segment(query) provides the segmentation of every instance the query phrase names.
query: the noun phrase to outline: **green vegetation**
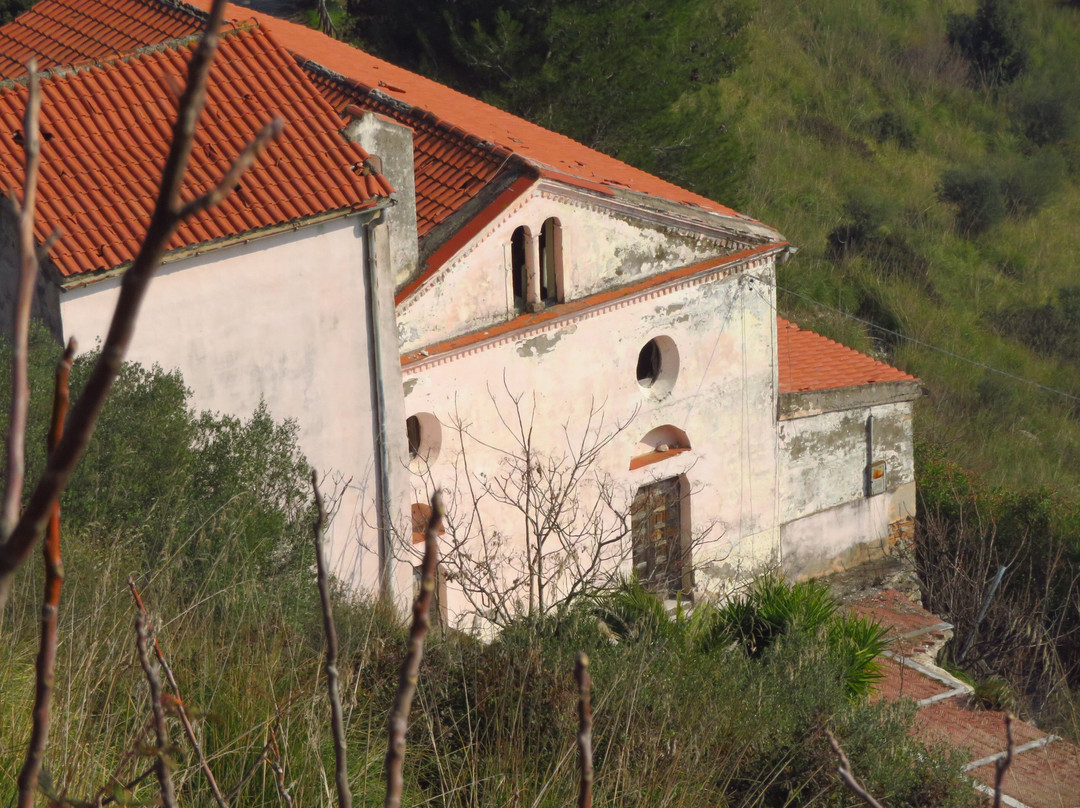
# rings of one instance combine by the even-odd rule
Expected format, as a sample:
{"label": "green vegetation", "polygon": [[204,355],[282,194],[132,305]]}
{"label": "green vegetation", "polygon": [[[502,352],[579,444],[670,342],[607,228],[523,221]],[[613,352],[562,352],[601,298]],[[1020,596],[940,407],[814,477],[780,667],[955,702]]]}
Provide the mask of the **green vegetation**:
{"label": "green vegetation", "polygon": [[[594,615],[616,608],[606,599],[538,621],[517,620],[487,646],[453,631],[431,637],[413,712],[406,763],[406,803],[458,806],[521,804],[572,805],[577,789],[575,746],[577,689],[571,674],[578,649],[589,653],[594,686],[595,804],[777,806],[795,804],[850,805],[851,797],[836,775],[824,730],[834,730],[869,787],[891,806],[973,806],[980,800],[959,771],[964,760],[951,749],[926,747],[911,737],[914,705],[874,704],[850,692],[843,648],[821,631],[790,626],[757,654],[746,654],[737,642],[687,643],[689,618],[670,619],[659,602],[637,589],[636,608],[623,603],[624,614],[640,628],[615,640]],[[313,609],[314,589],[283,594],[271,583],[246,575],[192,603],[179,576],[150,575],[144,577],[144,592],[190,711],[194,712],[216,776],[227,789],[255,762],[273,727],[294,804],[327,804],[326,785],[333,762],[321,664],[322,634]],[[126,782],[149,763],[140,746],[148,708],[141,672],[133,661],[132,608],[126,595],[127,547],[123,541],[103,546],[69,535],[54,736],[46,762],[53,791],[84,800],[114,776]],[[385,724],[406,639],[403,625],[379,606],[338,597],[337,612],[352,785],[358,805],[380,803]],[[11,609],[0,654],[0,686],[6,696],[0,718],[0,802],[9,803],[27,729],[36,631],[34,608]],[[173,750],[181,805],[213,804],[185,743]],[[263,766],[234,805],[279,805],[272,772]],[[38,583],[25,575],[16,602],[32,603]],[[218,565],[231,566],[241,561],[226,542],[219,542]],[[778,593],[776,584],[767,600],[820,602],[820,598]],[[134,799],[152,798],[153,783],[135,789]]]}
{"label": "green vegetation", "polygon": [[1080,505],[1044,487],[1022,491],[987,484],[948,460],[937,450],[921,451],[918,464],[920,540],[916,560],[928,608],[948,616],[956,627],[955,637],[946,650],[945,664],[966,669],[976,685],[976,698],[988,704],[1004,704],[1036,713],[1046,723],[1075,738],[1080,731],[1080,593],[1076,579],[1080,563]]}

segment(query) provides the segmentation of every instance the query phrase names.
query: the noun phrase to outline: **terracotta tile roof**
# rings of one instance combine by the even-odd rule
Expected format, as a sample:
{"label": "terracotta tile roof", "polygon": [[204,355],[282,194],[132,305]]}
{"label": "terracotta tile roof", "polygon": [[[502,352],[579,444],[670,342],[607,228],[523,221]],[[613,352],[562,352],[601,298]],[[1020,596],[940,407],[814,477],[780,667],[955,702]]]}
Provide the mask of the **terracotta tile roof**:
{"label": "terracotta tile roof", "polygon": [[[193,45],[184,40],[169,47],[46,77],[42,84],[42,175],[36,232],[40,241],[58,226],[63,234],[52,255],[62,274],[69,276],[118,266],[132,259],[146,226],[168,146],[176,104],[169,83],[181,86]],[[284,134],[260,156],[237,190],[218,207],[186,221],[170,241],[169,250],[191,246],[319,214],[368,206],[393,191],[383,177],[365,170],[366,152],[338,135],[343,123],[287,53],[263,29],[253,27],[225,32],[210,76],[207,107],[201,120],[182,197],[188,200],[217,183],[240,148],[274,115],[285,120]],[[19,189],[22,184],[22,149],[12,134],[20,131],[27,88],[16,81],[0,87],[0,188]]]}
{"label": "terracotta tile roof", "polygon": [[496,176],[506,164],[509,153],[479,141],[461,130],[418,110],[407,110],[381,99],[368,88],[354,81],[330,78],[322,71],[312,70],[311,77],[333,107],[342,114],[369,111],[389,117],[413,129],[414,169],[416,192],[417,233],[422,237],[469,201]]}
{"label": "terracotta tile roof", "polygon": [[[529,122],[384,61],[306,27],[231,4],[225,14],[234,21],[254,19],[272,33],[313,75],[322,74],[317,84],[340,114],[349,104],[393,117],[414,129],[418,230],[422,237],[461,208],[506,167],[535,176],[545,176],[606,193],[630,190],[752,222],[733,210]],[[211,0],[191,0],[190,5],[176,0],[44,0],[36,8],[0,30],[11,44],[3,50],[18,55],[18,61],[34,49],[50,64],[107,57],[121,51],[197,31]],[[102,20],[103,28],[85,21],[87,35],[69,22],[79,15]],[[22,72],[18,65],[10,61],[7,69]],[[112,32],[126,32],[126,40]]]}
{"label": "terracotta tile roof", "polygon": [[918,381],[915,377],[793,323],[777,317],[779,381],[780,393],[816,391],[895,381]]}
{"label": "terracotta tile roof", "polygon": [[[285,46],[298,55],[380,93],[392,102],[418,108],[479,139],[516,154],[534,164],[541,173],[570,183],[604,190],[627,189],[748,221],[752,220],[723,205],[686,190],[563,136],[407,70],[400,68],[312,29],[230,4],[226,12],[237,19],[252,17],[269,28]],[[205,11],[209,8],[210,0],[190,0],[191,4]]]}
{"label": "terracotta tile roof", "polygon": [[[0,29],[0,52],[11,58],[0,57],[0,77],[22,76],[26,60],[32,55],[38,56],[39,69],[108,57],[121,52],[196,33],[202,28],[201,10],[188,6],[173,6],[159,0],[42,0],[33,10]],[[339,115],[351,106],[385,115],[414,129],[414,161],[418,234],[422,237],[460,208],[499,173],[510,154],[420,109],[405,108],[379,96],[378,88],[340,77],[332,77],[313,63],[308,63],[309,76]],[[293,37],[308,30],[265,15],[254,15],[275,30],[279,28]],[[254,16],[249,10],[230,5],[229,15],[239,21]]]}
{"label": "terracotta tile roof", "polygon": [[192,34],[200,28],[200,23],[191,13],[154,0],[41,0],[33,8],[0,29],[0,79],[20,77],[25,73],[25,64],[31,56],[37,57],[39,70],[107,57]]}

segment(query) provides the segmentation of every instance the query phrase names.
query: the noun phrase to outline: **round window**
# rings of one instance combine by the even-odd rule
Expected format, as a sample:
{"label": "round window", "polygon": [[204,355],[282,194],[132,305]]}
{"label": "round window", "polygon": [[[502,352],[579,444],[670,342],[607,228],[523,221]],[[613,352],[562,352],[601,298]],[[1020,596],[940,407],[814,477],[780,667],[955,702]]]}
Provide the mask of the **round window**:
{"label": "round window", "polygon": [[640,349],[637,360],[636,377],[641,388],[652,396],[660,398],[666,396],[673,387],[679,370],[679,358],[677,349],[673,340],[666,336],[659,336],[650,340]]}
{"label": "round window", "polygon": [[408,447],[408,454],[410,463],[421,461],[428,463],[433,462],[438,455],[441,442],[441,427],[437,418],[429,413],[419,413],[406,418],[406,432]]}

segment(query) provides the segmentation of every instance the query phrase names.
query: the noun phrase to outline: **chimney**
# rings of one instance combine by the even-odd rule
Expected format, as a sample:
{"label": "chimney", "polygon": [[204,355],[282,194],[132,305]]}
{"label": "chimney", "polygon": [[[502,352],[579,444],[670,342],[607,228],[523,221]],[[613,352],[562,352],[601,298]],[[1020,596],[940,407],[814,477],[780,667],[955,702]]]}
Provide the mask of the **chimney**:
{"label": "chimney", "polygon": [[413,143],[413,130],[385,116],[351,106],[345,111],[353,117],[343,133],[346,138],[359,144],[371,157],[371,166],[384,175],[395,189],[393,196],[395,203],[386,213],[394,288],[396,293],[417,273],[418,251]]}

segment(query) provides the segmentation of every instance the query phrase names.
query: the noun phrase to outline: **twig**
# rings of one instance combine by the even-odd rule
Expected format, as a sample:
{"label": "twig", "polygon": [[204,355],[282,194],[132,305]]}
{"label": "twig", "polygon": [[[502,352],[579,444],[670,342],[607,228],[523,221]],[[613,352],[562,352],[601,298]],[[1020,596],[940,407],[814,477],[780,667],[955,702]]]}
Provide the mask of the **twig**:
{"label": "twig", "polygon": [[431,498],[431,511],[425,531],[425,546],[422,564],[422,577],[420,590],[414,602],[408,649],[400,669],[398,686],[393,707],[388,720],[388,746],[385,761],[386,785],[384,808],[399,808],[403,789],[403,765],[409,714],[418,679],[425,639],[430,626],[430,609],[436,584],[438,557],[437,542],[443,515],[443,508],[440,495],[437,491]]}
{"label": "twig", "polygon": [[[117,791],[122,792],[131,790],[140,784],[150,776],[155,773],[155,767],[151,766],[141,774],[126,783],[121,785]],[[115,793],[103,798],[96,804],[99,806],[104,806],[118,801],[118,795]]]}
{"label": "twig", "polygon": [[147,648],[147,618],[141,611],[136,617],[136,643],[140,663],[144,671],[149,686],[156,743],[156,755],[155,770],[159,783],[163,808],[175,808],[175,793],[166,756],[169,743],[160,682],[157,667],[150,660]]}
{"label": "twig", "polygon": [[317,512],[313,528],[317,568],[317,584],[319,589],[327,647],[325,667],[330,705],[335,761],[335,780],[339,808],[351,808],[352,798],[349,784],[343,710],[340,697],[339,678],[337,666],[338,640],[333,617],[328,575],[323,546],[323,535],[326,519],[326,509],[318,484],[317,473],[313,468],[311,478]]}
{"label": "twig", "polygon": [[591,687],[591,678],[588,671],[589,661],[588,656],[583,652],[579,652],[575,668],[575,677],[579,691],[578,711],[579,730],[577,740],[579,751],[580,777],[578,803],[579,808],[592,808],[593,767],[592,752],[592,727],[590,691]]}
{"label": "twig", "polygon": [[6,471],[0,526],[0,545],[7,541],[18,519],[23,491],[25,467],[25,436],[29,403],[28,358],[28,335],[35,283],[39,265],[34,234],[35,209],[40,163],[40,145],[39,124],[41,92],[35,59],[28,61],[28,92],[23,124],[24,156],[24,190],[22,203],[18,208],[19,217],[18,224],[19,274],[12,328],[11,394],[7,442]]}
{"label": "twig", "polygon": [[[153,644],[155,655],[164,673],[175,698],[175,705],[181,725],[203,771],[215,800],[220,808],[229,808],[228,802],[222,794],[197,737],[193,726],[187,714],[176,678],[164,655],[156,634],[153,635]],[[129,588],[141,615],[146,619],[147,631],[151,630],[149,617],[133,576],[128,577]]]}
{"label": "twig", "polygon": [[[117,302],[106,338],[83,392],[73,406],[62,440],[52,453],[25,510],[0,549],[0,612],[6,604],[15,571],[25,562],[35,542],[41,536],[53,507],[66,485],[94,430],[98,416],[119,371],[133,335],[138,313],[147,290],[165,252],[169,240],[187,213],[197,209],[181,205],[180,192],[192,149],[196,127],[205,104],[207,75],[218,44],[217,32],[223,19],[225,0],[213,0],[208,16],[206,31],[189,62],[187,82],[179,103],[178,112],[158,194],[145,236],[131,267],[124,273]],[[201,210],[221,198],[228,184],[280,128],[272,123],[257,137],[253,146],[245,150],[218,187],[207,194]]]}
{"label": "twig", "polygon": [[1007,743],[1005,756],[995,761],[995,779],[993,808],[1001,808],[1003,795],[1003,785],[1004,777],[1012,762],[1015,748],[1012,730],[1013,714],[1006,712],[1005,717],[1005,727]]}
{"label": "twig", "polygon": [[[63,576],[60,537],[60,507],[57,502],[54,506],[43,548],[45,579],[41,616],[41,634],[35,672],[35,699],[32,718],[33,727],[24,762],[18,777],[18,808],[31,808],[36,790],[43,756],[47,744],[50,724],[50,707],[56,660],[58,612]],[[52,419],[46,445],[51,452],[62,435],[69,400],[68,378],[77,343],[72,338],[56,368]]]}
{"label": "twig", "polygon": [[286,808],[293,808],[293,800],[286,784],[284,771],[281,765],[281,758],[280,749],[277,740],[277,735],[275,730],[271,728],[271,750],[273,753],[273,758],[267,758],[268,762],[275,774],[275,783],[280,797]]}
{"label": "twig", "polygon": [[832,748],[839,760],[838,772],[848,788],[864,801],[870,808],[885,808],[882,804],[866,791],[865,787],[856,779],[852,771],[850,763],[844,751],[831,731],[827,730],[826,734]]}

